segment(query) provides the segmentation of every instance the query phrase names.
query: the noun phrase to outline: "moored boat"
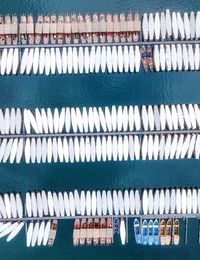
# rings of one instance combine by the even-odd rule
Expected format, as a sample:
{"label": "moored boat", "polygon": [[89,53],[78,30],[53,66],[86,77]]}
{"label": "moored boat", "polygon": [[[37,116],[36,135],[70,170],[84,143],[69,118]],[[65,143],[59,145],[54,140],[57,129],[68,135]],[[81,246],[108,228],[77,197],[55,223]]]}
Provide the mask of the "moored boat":
{"label": "moored boat", "polygon": [[35,25],[35,42],[36,44],[40,44],[41,40],[42,33],[43,27],[43,16],[41,15],[39,15],[37,21]]}
{"label": "moored boat", "polygon": [[90,217],[87,221],[87,225],[86,238],[86,244],[88,245],[92,245],[93,238],[93,234],[94,226],[93,221]]}
{"label": "moored boat", "polygon": [[81,247],[83,245],[85,245],[86,238],[87,232],[87,224],[86,219],[82,219],[81,221],[80,236],[80,243]]}
{"label": "moored boat", "polygon": [[4,21],[3,16],[0,16],[0,45],[5,45],[5,41],[4,28]]}
{"label": "moored boat", "polygon": [[149,44],[147,47],[147,60],[150,71],[153,72],[154,70],[153,55],[152,48]]}
{"label": "moored boat", "polygon": [[143,220],[141,228],[142,239],[142,243],[143,245],[147,245],[148,241],[148,224],[147,220]]}
{"label": "moored boat", "polygon": [[73,236],[73,246],[77,246],[79,245],[80,235],[80,225],[81,227],[80,223],[80,219],[76,219],[74,223]]}
{"label": "moored boat", "polygon": [[172,229],[172,219],[168,219],[166,224],[165,235],[165,243],[166,245],[170,245],[171,241]]}
{"label": "moored boat", "polygon": [[18,19],[16,15],[12,15],[11,31],[12,44],[15,45],[18,43]]}
{"label": "moored boat", "polygon": [[126,37],[127,25],[125,13],[120,13],[120,40],[121,42],[125,42],[126,41]]}
{"label": "moored boat", "polygon": [[81,43],[85,44],[86,42],[86,32],[85,23],[82,15],[80,13],[78,16],[78,22],[79,32]]}
{"label": "moored boat", "polygon": [[93,245],[95,245],[95,246],[99,244],[100,234],[100,226],[99,219],[97,218],[95,218],[94,221],[93,237]]}
{"label": "moored boat", "polygon": [[146,73],[148,70],[148,66],[147,53],[146,48],[144,45],[140,48],[141,56],[143,67]]}
{"label": "moored boat", "polygon": [[27,25],[27,30],[28,40],[29,44],[34,44],[34,24],[33,17],[31,14],[27,16],[27,22],[26,27]]}
{"label": "moored boat", "polygon": [[6,43],[8,45],[12,44],[11,43],[11,19],[10,15],[6,15],[5,18],[4,31]]}
{"label": "moored boat", "polygon": [[63,42],[64,26],[64,17],[63,15],[59,15],[58,17],[57,26],[57,38],[58,44],[62,44]]}
{"label": "moored boat", "polygon": [[126,38],[128,42],[132,42],[133,38],[134,23],[133,22],[133,15],[130,11],[127,15],[127,29]]}
{"label": "moored boat", "polygon": [[105,14],[101,13],[100,16],[99,23],[100,27],[99,38],[100,36],[100,41],[101,43],[105,43],[106,39],[106,23]]}
{"label": "moored boat", "polygon": [[113,36],[114,42],[118,43],[119,42],[119,38],[120,30],[119,18],[118,14],[114,14],[113,17]]}
{"label": "moored boat", "polygon": [[85,22],[86,36],[87,43],[92,43],[92,27],[91,16],[88,14],[86,14],[85,17]]}
{"label": "moored boat", "polygon": [[45,44],[49,44],[49,40],[50,26],[50,19],[49,15],[45,15],[44,19],[43,28],[43,43]]}
{"label": "moored boat", "polygon": [[107,41],[108,43],[112,43],[113,41],[113,25],[112,14],[110,13],[109,12],[106,16],[106,29],[107,33],[106,31],[107,37]]}
{"label": "moored boat", "polygon": [[99,39],[99,18],[97,13],[94,13],[93,16],[93,31],[92,35],[93,41],[94,43],[98,43]]}
{"label": "moored boat", "polygon": [[173,222],[172,238],[172,241],[174,245],[178,245],[180,241],[179,228],[179,220],[177,219],[176,218]]}
{"label": "moored boat", "polygon": [[141,233],[140,224],[138,219],[134,219],[134,229],[135,239],[137,244],[141,244],[142,242],[141,237]]}
{"label": "moored boat", "polygon": [[54,243],[56,237],[58,222],[56,219],[54,219],[51,225],[51,226],[48,238],[47,245],[50,247],[52,247]]}
{"label": "moored boat", "polygon": [[161,245],[165,245],[166,244],[166,240],[165,236],[166,232],[165,234],[166,226],[165,221],[166,220],[162,219],[160,221],[159,229],[160,243]]}
{"label": "moored boat", "polygon": [[56,15],[51,15],[50,24],[50,38],[51,44],[55,44],[57,39],[56,33],[57,31],[56,27],[57,23],[57,19]]}
{"label": "moored boat", "polygon": [[154,237],[153,226],[154,222],[153,224],[153,220],[149,220],[148,227],[148,245],[151,245],[149,246],[153,245],[154,241]]}
{"label": "moored boat", "polygon": [[137,12],[133,14],[134,18],[134,26],[133,30],[134,28],[133,35],[133,40],[134,42],[138,42],[140,37],[141,25],[140,17],[138,12]]}
{"label": "moored boat", "polygon": [[159,245],[160,244],[159,231],[159,223],[157,219],[155,221],[154,219],[153,226],[153,233],[154,245]]}
{"label": "moored boat", "polygon": [[24,44],[28,43],[27,42],[27,27],[26,23],[27,25],[27,20],[25,15],[22,15],[20,19],[19,30],[21,39],[21,43]]}
{"label": "moored boat", "polygon": [[112,219],[110,218],[107,219],[107,223],[106,238],[106,245],[111,245],[113,241],[113,234]]}
{"label": "moored boat", "polygon": [[64,26],[64,31],[65,41],[68,45],[71,41],[71,34],[72,36],[71,31],[71,19],[69,15],[65,15]]}
{"label": "moored boat", "polygon": [[100,229],[99,233],[100,241],[100,245],[105,245],[106,243],[106,231],[107,227],[105,218],[101,218],[100,223]]}

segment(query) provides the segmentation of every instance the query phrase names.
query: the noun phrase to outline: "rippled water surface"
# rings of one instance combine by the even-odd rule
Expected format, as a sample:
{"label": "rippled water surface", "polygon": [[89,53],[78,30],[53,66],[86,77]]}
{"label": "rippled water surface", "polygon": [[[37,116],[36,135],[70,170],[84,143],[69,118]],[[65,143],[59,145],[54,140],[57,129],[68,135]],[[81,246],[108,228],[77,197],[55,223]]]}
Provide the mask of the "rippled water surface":
{"label": "rippled water surface", "polygon": [[[136,104],[183,103],[200,103],[200,76],[199,72],[142,73],[135,74],[113,74],[52,76],[48,77],[42,76],[18,76],[0,77],[0,107],[41,107],[84,106],[93,106]],[[145,187],[200,186],[200,161],[190,160],[180,161],[156,161],[90,163],[68,164],[22,165],[0,165],[0,192],[19,191],[24,192],[28,190],[50,189],[61,190],[77,188],[81,189]],[[132,225],[131,220],[129,227],[129,242],[124,248],[120,244],[118,238],[115,239],[116,243],[111,248],[89,247],[73,249],[72,244],[72,222],[60,221],[55,246],[51,248],[34,248],[26,249],[25,244],[25,236],[22,231],[9,245],[4,239],[0,239],[0,258],[6,260],[25,260],[46,259],[50,260],[73,259],[114,259],[155,259],[172,260],[180,258],[185,259],[198,259],[200,247],[197,243],[197,221],[189,221],[188,245],[184,245],[182,236],[181,244],[178,248],[172,247],[165,248],[155,247],[139,247],[134,244]],[[53,0],[20,0],[1,0],[0,6],[1,13],[32,13],[36,15],[40,13],[81,12],[108,11],[115,12],[134,10],[152,12],[164,10],[168,8],[181,11],[200,10],[200,1],[162,0],[111,0],[107,1],[91,0]]]}

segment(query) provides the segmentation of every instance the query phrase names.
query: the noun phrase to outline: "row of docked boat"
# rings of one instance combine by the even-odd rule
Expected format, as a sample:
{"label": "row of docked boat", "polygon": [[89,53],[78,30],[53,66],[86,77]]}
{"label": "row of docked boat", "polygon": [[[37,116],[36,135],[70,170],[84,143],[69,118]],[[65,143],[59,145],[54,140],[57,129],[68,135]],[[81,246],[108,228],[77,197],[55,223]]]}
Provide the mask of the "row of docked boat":
{"label": "row of docked boat", "polygon": [[[161,44],[160,46],[156,45],[154,47],[154,52],[153,57],[154,67],[156,72],[161,71],[189,71],[187,70],[194,71],[199,71],[200,67],[200,53],[199,44],[195,44],[194,46],[191,44],[185,45],[187,44],[177,44],[165,45]],[[145,70],[146,72],[148,70],[148,66],[149,62],[151,65],[151,60],[149,61],[148,55],[148,51],[145,52],[145,48],[144,49],[143,47],[144,51],[142,62]]]}
{"label": "row of docked boat", "polygon": [[92,246],[90,245],[96,246],[101,245],[99,246],[103,246],[105,245],[110,246],[113,242],[113,234],[112,219],[110,218],[104,218],[98,219],[100,218],[96,218],[93,220],[92,218],[84,219],[86,218],[82,219],[76,219],[74,223],[73,234],[73,245],[76,246],[80,246],[87,245]]}
{"label": "row of docked boat", "polygon": [[[22,111],[23,115],[23,125],[27,134],[33,133],[37,134],[60,133],[71,133],[116,132],[139,131],[141,130],[146,131],[182,130],[187,129],[199,129],[200,125],[200,109],[198,104],[188,104],[166,105],[160,104],[162,105],[123,106],[101,107],[77,108],[62,107],[59,111],[58,108],[52,109],[40,109],[36,108],[34,112],[29,109],[25,109]],[[5,109],[4,111],[0,109],[0,121],[2,122],[0,132],[3,134],[11,133],[11,126],[15,120],[11,116],[11,110]]]}
{"label": "row of docked boat", "polygon": [[106,72],[111,73],[134,72],[139,72],[141,60],[139,46],[123,46],[107,46],[99,47],[92,46],[91,48],[85,47],[41,48],[25,48],[19,60],[19,51],[17,48],[3,49],[1,57],[0,68],[1,75],[14,75],[18,73],[28,75],[32,73],[35,75],[38,74],[52,75],[57,73],[60,74],[82,74]]}
{"label": "row of docked boat", "polygon": [[31,221],[28,226],[26,236],[26,245],[27,247],[42,246],[47,246],[52,247],[56,238],[57,229],[58,225],[58,221],[56,220],[50,220],[46,221],[42,220],[44,221],[40,221],[34,222],[36,221]]}
{"label": "row of docked boat", "polygon": [[147,220],[146,219],[141,222],[140,223],[138,219],[134,219],[134,229],[135,239],[137,244],[153,246],[151,245],[171,245],[169,244],[179,245],[180,239],[179,228],[180,230],[179,224],[179,220],[177,219],[171,220],[173,219],[167,219],[169,220],[161,219],[160,221],[156,220],[158,219],[152,220],[153,219]]}
{"label": "row of docked boat", "polygon": [[83,15],[79,13],[78,15],[74,14],[70,15],[69,14],[65,15],[39,15],[35,24],[32,14],[22,15],[18,24],[18,17],[15,15],[10,16],[9,14],[4,17],[0,15],[0,45],[7,45],[20,43],[23,44],[41,44],[39,43],[47,44],[80,43],[84,44],[89,43],[122,42],[126,42],[139,41],[141,27],[141,23],[139,13],[128,12],[127,14],[123,13],[118,14],[104,13],[99,14],[95,13],[93,15],[87,14]]}
{"label": "row of docked boat", "polygon": [[172,12],[172,14],[168,8],[165,12],[160,12],[162,13],[156,12],[155,14],[151,13],[144,13],[142,23],[142,32],[144,41],[154,41],[152,40],[158,41],[162,40],[163,41],[168,39],[179,40],[191,40],[200,38],[200,14],[199,10],[196,14],[192,11],[189,15],[187,12],[182,13],[178,12]]}
{"label": "row of docked boat", "polygon": [[200,159],[200,150],[199,146],[200,142],[200,134],[173,134],[159,135],[145,135],[141,136],[135,135],[128,135],[118,136],[114,135],[91,137],[77,137],[73,138],[61,137],[41,137],[23,138],[3,138],[0,147],[0,163],[17,163],[24,162],[28,164],[31,163],[70,163],[110,161],[144,160],[158,160],[181,159]]}
{"label": "row of docked boat", "polygon": [[173,213],[182,214],[195,214],[200,213],[200,189],[195,189],[197,188],[189,189],[191,188],[186,189],[182,188],[183,189],[176,188],[178,189],[157,189],[153,191],[152,189],[147,190],[147,189],[144,190],[142,196],[142,210],[144,215],[151,214],[175,214]]}

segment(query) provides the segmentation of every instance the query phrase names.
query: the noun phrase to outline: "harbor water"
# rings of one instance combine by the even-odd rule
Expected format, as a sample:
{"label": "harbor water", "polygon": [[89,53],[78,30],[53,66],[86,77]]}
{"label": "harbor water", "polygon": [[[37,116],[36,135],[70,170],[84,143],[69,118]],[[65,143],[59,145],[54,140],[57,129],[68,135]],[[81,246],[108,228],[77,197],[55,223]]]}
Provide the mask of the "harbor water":
{"label": "harbor water", "polygon": [[[74,106],[81,107],[115,105],[167,104],[194,103],[200,104],[200,72],[174,72],[144,73],[142,69],[138,74],[106,74],[71,75],[31,76],[24,75],[0,77],[0,108],[10,107],[31,108]],[[96,189],[131,188],[192,187],[200,187],[200,160],[189,160],[149,161],[106,162],[63,164],[59,163],[55,164],[26,165],[22,163],[18,165],[14,164],[0,164],[0,192],[25,192],[29,190],[51,190]],[[73,221],[59,221],[57,235],[54,247],[50,248],[38,247],[26,248],[24,231],[19,234],[11,243],[7,243],[5,239],[0,239],[0,247],[1,259],[8,260],[20,259],[25,260],[46,259],[50,260],[79,259],[113,260],[121,259],[125,260],[132,259],[169,259],[174,260],[180,258],[189,260],[198,259],[200,247],[198,243],[198,221],[194,220],[189,220],[187,245],[184,244],[184,221],[180,221],[181,227],[181,244],[177,247],[145,247],[136,245],[133,232],[133,221],[129,219],[129,244],[121,246],[119,235],[115,237],[114,244],[110,247],[83,247],[73,248],[72,241],[72,233]],[[176,0],[112,0],[108,1],[76,0],[64,0],[56,1],[50,0],[30,1],[1,0],[1,14],[11,13],[19,15],[32,13],[35,19],[38,14],[69,13],[118,12],[134,10],[140,13],[162,11],[168,8],[175,11],[187,12],[200,10],[200,0]]]}

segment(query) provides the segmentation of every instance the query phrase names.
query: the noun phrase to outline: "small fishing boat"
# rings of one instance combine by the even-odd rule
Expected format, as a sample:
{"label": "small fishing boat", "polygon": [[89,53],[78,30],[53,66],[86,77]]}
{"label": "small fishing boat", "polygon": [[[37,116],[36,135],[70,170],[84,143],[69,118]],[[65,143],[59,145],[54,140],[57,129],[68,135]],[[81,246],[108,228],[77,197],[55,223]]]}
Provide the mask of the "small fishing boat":
{"label": "small fishing boat", "polygon": [[51,224],[51,226],[48,238],[47,245],[50,247],[52,247],[54,243],[56,236],[58,224],[58,222],[55,218]]}
{"label": "small fishing boat", "polygon": [[164,219],[161,219],[160,222],[159,229],[160,243],[161,245],[165,245],[166,243],[166,236],[165,238],[166,232],[166,224]]}
{"label": "small fishing boat", "polygon": [[99,18],[97,13],[94,13],[93,16],[93,34],[92,32],[93,43],[98,43],[99,39]]}
{"label": "small fishing boat", "polygon": [[87,222],[87,226],[86,239],[86,244],[88,245],[92,245],[93,240],[93,236],[94,224],[92,219],[90,217]]}
{"label": "small fishing boat", "polygon": [[71,19],[69,15],[66,15],[64,19],[65,19],[64,24],[64,31],[65,37],[65,41],[68,45],[71,41],[71,34],[72,36],[71,31]]}
{"label": "small fishing boat", "polygon": [[44,44],[48,44],[49,43],[49,39],[50,25],[50,19],[49,15],[47,15],[44,17],[43,30],[43,42]]}
{"label": "small fishing boat", "polygon": [[120,40],[121,42],[125,42],[126,40],[126,32],[127,30],[126,26],[127,28],[126,23],[126,18],[125,13],[120,13]]}
{"label": "small fishing boat", "polygon": [[133,15],[130,11],[127,15],[127,27],[126,38],[128,42],[132,42],[133,40],[133,28],[134,30],[133,25]]}
{"label": "small fishing boat", "polygon": [[27,16],[27,22],[26,27],[27,25],[27,30],[28,40],[29,44],[34,44],[34,24],[33,17],[31,14]]}
{"label": "small fishing boat", "polygon": [[79,42],[79,36],[78,29],[77,16],[74,14],[72,14],[71,19],[72,33],[73,42],[76,44]]}
{"label": "small fishing boat", "polygon": [[95,218],[94,221],[93,237],[93,245],[95,245],[95,246],[99,244],[100,234],[100,226],[99,219],[97,218]]}
{"label": "small fishing boat", "polygon": [[26,28],[27,20],[25,15],[22,15],[20,19],[20,32],[21,42],[22,44],[26,44],[27,43],[27,39]]}
{"label": "small fishing boat", "polygon": [[172,219],[168,219],[166,224],[165,235],[165,243],[166,245],[170,245],[171,241],[172,231]]}
{"label": "small fishing boat", "polygon": [[105,14],[101,13],[100,16],[99,23],[100,27],[99,38],[100,36],[100,41],[101,43],[105,43],[106,39],[106,23]]}
{"label": "small fishing boat", "polygon": [[111,245],[113,241],[113,234],[112,219],[110,218],[107,219],[107,223],[106,238],[106,245]]}
{"label": "small fishing boat", "polygon": [[174,245],[178,245],[180,241],[179,228],[179,220],[177,219],[176,218],[173,222],[172,238],[172,241]]}
{"label": "small fishing boat", "polygon": [[87,43],[92,43],[92,27],[91,16],[88,14],[86,14],[85,17],[85,22],[86,36]]}
{"label": "small fishing boat", "polygon": [[41,40],[42,33],[43,21],[43,16],[41,15],[39,15],[35,26],[35,42],[36,44],[40,44]]}
{"label": "small fishing boat", "polygon": [[142,25],[143,39],[145,41],[149,40],[148,39],[149,29],[148,20],[147,13],[144,13],[143,18]]}
{"label": "small fishing boat", "polygon": [[154,219],[153,226],[153,237],[154,243],[153,241],[154,245],[159,245],[160,244],[159,229],[159,223],[157,219],[155,221]]}
{"label": "small fishing boat", "polygon": [[153,72],[154,71],[154,67],[153,56],[152,48],[149,44],[147,47],[147,53],[146,51],[147,55],[147,60],[150,71]]}
{"label": "small fishing boat", "polygon": [[0,16],[0,45],[5,45],[5,41],[6,43],[5,39],[4,30],[3,25],[4,27],[4,21],[3,16]]}
{"label": "small fishing boat", "polygon": [[57,38],[58,44],[62,44],[63,43],[64,27],[64,17],[63,15],[59,15],[58,17],[57,26]]}
{"label": "small fishing boat", "polygon": [[137,12],[133,14],[134,18],[134,27],[133,36],[133,40],[134,42],[138,42],[140,37],[141,25],[140,17],[138,12]]}
{"label": "small fishing boat", "polygon": [[78,24],[80,37],[81,43],[85,44],[86,42],[86,32],[85,23],[82,15],[80,13],[78,16]]}
{"label": "small fishing boat", "polygon": [[134,221],[134,229],[135,239],[137,244],[141,244],[142,242],[141,235],[141,231],[139,221],[140,220],[136,219]]}
{"label": "small fishing boat", "polygon": [[81,247],[83,245],[85,245],[86,238],[87,234],[87,224],[86,219],[82,219],[81,221],[80,236],[80,243]]}
{"label": "small fishing boat", "polygon": [[147,245],[148,243],[148,224],[147,220],[143,220],[141,228],[142,239],[142,243],[143,245]]}
{"label": "small fishing boat", "polygon": [[107,34],[106,32],[107,37],[107,41],[108,43],[112,43],[113,41],[113,25],[112,14],[110,13],[109,12],[106,16],[106,26]]}
{"label": "small fishing boat", "polygon": [[113,17],[113,36],[114,42],[118,43],[119,41],[120,29],[119,18],[118,14],[114,14]]}
{"label": "small fishing boat", "polygon": [[73,236],[73,246],[77,246],[79,245],[80,235],[80,227],[81,227],[80,223],[80,219],[76,219],[74,223]]}
{"label": "small fishing boat", "polygon": [[148,71],[148,63],[147,54],[146,47],[143,45],[140,49],[142,62],[145,73],[146,72]]}
{"label": "small fishing boat", "polygon": [[100,245],[105,245],[106,243],[106,234],[107,226],[105,218],[102,218],[100,221],[100,228],[99,233],[100,241]]}
{"label": "small fishing boat", "polygon": [[151,245],[149,246],[153,245],[154,241],[154,237],[153,234],[154,236],[153,231],[153,224],[154,224],[153,220],[149,220],[148,227],[148,245]]}
{"label": "small fishing boat", "polygon": [[12,44],[15,45],[18,43],[18,19],[16,15],[12,15],[11,31]]}
{"label": "small fishing boat", "polygon": [[12,44],[11,43],[11,19],[10,15],[6,15],[5,18],[4,31],[6,43],[8,45]]}
{"label": "small fishing boat", "polygon": [[50,24],[50,38],[51,44],[55,44],[56,42],[57,37],[56,32],[56,28],[57,20],[56,15],[51,15]]}

